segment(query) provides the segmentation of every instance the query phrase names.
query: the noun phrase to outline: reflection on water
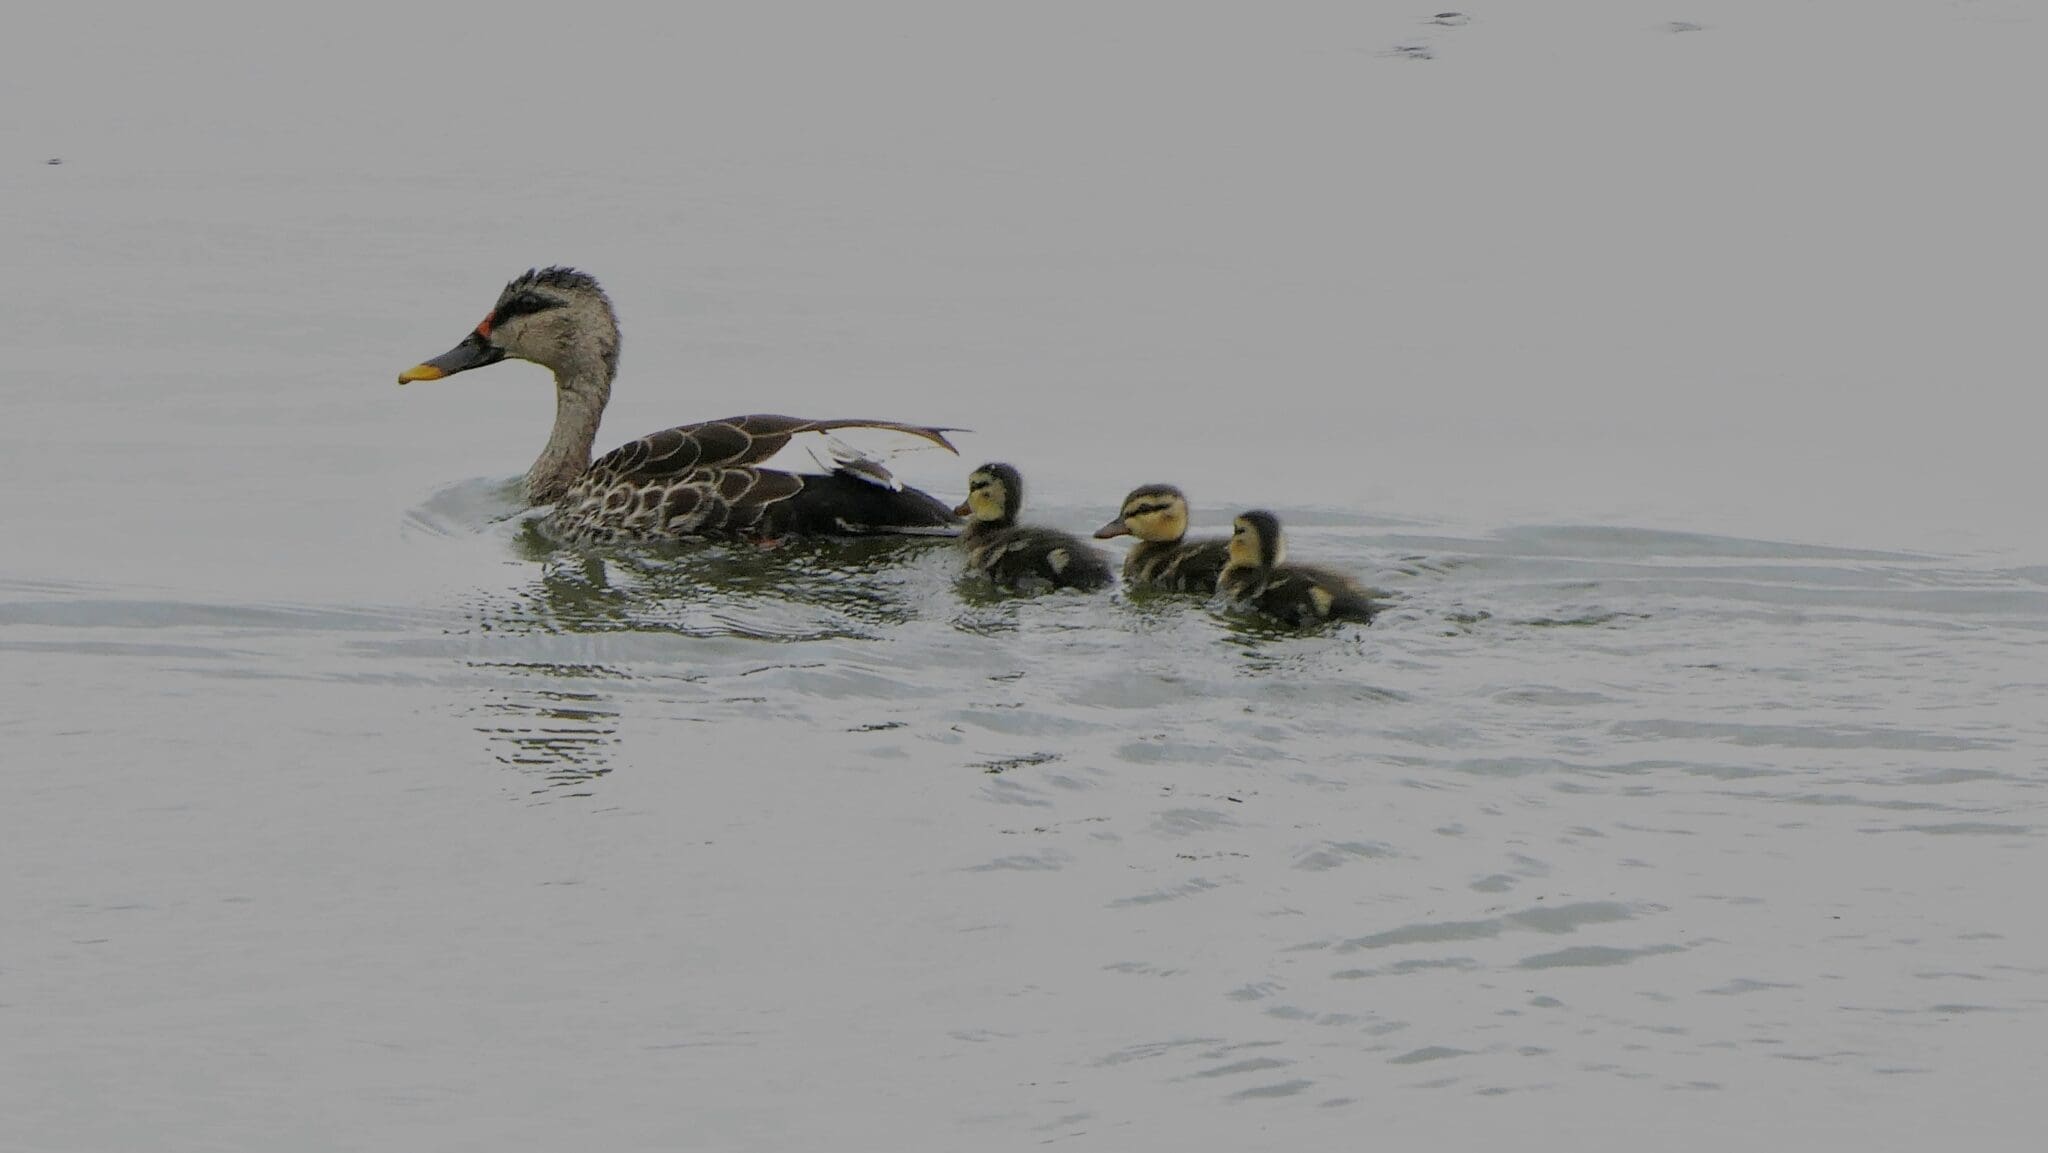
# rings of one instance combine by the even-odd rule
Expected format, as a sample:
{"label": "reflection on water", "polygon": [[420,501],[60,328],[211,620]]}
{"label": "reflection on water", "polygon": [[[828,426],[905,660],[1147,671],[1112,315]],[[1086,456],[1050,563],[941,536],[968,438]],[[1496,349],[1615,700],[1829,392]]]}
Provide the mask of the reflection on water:
{"label": "reflection on water", "polygon": [[520,768],[542,770],[549,785],[578,783],[609,773],[609,750],[616,740],[618,713],[600,708],[575,706],[580,703],[600,703],[602,699],[590,694],[537,694],[543,703],[504,701],[490,707],[507,718],[507,724],[479,726],[478,731],[493,740],[494,756],[502,763]]}
{"label": "reflection on water", "polygon": [[[611,772],[611,758],[619,738],[619,711],[597,687],[603,680],[619,678],[622,674],[597,666],[537,663],[475,663],[471,666],[484,674],[500,674],[507,682],[482,706],[486,721],[476,726],[497,762],[538,775],[545,789],[579,785]],[[570,796],[588,796],[588,792],[569,792]],[[568,687],[586,683],[590,688]]]}
{"label": "reflection on water", "polygon": [[949,542],[914,539],[785,542],[768,548],[745,543],[691,542],[664,547],[626,547],[600,552],[560,547],[528,520],[517,535],[518,553],[538,565],[537,578],[503,596],[487,593],[475,612],[477,628],[494,631],[562,633],[657,631],[696,636],[724,635],[785,641],[842,637],[869,637],[912,616],[919,593],[905,574],[906,563],[935,552],[951,557]]}

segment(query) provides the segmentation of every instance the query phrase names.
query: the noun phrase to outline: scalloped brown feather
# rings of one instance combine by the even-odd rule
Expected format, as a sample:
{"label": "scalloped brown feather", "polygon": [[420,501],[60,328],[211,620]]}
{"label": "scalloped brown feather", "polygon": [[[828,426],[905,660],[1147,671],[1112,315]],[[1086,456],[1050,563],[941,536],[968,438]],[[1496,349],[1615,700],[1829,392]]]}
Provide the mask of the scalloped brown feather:
{"label": "scalloped brown feather", "polygon": [[754,467],[783,449],[795,435],[846,428],[869,428],[912,435],[958,453],[944,434],[955,429],[864,419],[815,420],[771,414],[752,414],[673,427],[627,442],[594,462],[556,502],[550,522],[557,534],[576,540],[660,539],[697,535],[743,535],[772,528],[777,505],[794,499],[807,487],[804,475]]}

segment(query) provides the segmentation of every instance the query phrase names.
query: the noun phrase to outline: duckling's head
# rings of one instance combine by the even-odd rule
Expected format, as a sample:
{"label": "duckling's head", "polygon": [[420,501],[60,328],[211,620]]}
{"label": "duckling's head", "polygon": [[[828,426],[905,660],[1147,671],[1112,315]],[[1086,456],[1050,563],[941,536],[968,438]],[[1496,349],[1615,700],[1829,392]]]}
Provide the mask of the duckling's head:
{"label": "duckling's head", "polygon": [[1252,510],[1239,515],[1233,523],[1233,533],[1228,546],[1229,566],[1269,569],[1284,561],[1285,551],[1280,523],[1275,515],[1265,510]]}
{"label": "duckling's head", "polygon": [[592,276],[568,267],[532,270],[508,283],[490,312],[456,347],[399,375],[399,384],[437,379],[511,358],[532,361],[556,372],[558,383],[597,380],[607,387],[616,370],[620,341],[616,317],[609,299]]}
{"label": "duckling's head", "polygon": [[1095,538],[1107,539],[1130,534],[1146,542],[1177,542],[1186,536],[1189,509],[1184,494],[1175,485],[1153,484],[1133,489],[1123,500],[1119,514],[1094,533]]}
{"label": "duckling's head", "polygon": [[1014,467],[1003,463],[989,463],[978,468],[970,475],[966,500],[954,510],[956,515],[968,517],[977,523],[1007,525],[1015,521],[1022,502],[1023,484],[1020,475]]}

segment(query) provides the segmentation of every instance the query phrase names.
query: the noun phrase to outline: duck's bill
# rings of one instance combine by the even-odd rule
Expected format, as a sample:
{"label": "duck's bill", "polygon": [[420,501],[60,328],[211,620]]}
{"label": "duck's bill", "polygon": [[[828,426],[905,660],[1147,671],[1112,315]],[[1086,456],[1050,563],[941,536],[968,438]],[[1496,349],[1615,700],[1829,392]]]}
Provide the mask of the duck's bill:
{"label": "duck's bill", "polygon": [[1095,531],[1093,536],[1098,539],[1109,539],[1124,535],[1129,535],[1130,531],[1123,518],[1119,517],[1108,522]]}
{"label": "duck's bill", "polygon": [[955,516],[965,517],[971,514],[971,507],[967,502],[963,502],[952,510]]}
{"label": "duck's bill", "polygon": [[401,373],[398,378],[400,385],[418,381],[436,380],[468,370],[493,364],[504,358],[503,351],[492,346],[481,336],[474,333],[457,346],[445,353]]}

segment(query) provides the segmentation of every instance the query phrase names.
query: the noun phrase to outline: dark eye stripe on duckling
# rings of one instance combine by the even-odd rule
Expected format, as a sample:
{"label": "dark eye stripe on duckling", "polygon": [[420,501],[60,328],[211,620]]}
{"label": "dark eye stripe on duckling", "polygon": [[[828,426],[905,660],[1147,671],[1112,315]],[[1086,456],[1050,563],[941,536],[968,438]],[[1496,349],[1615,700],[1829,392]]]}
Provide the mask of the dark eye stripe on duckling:
{"label": "dark eye stripe on duckling", "polygon": [[1128,507],[1121,514],[1126,517],[1141,516],[1167,511],[1172,505],[1162,503]]}

